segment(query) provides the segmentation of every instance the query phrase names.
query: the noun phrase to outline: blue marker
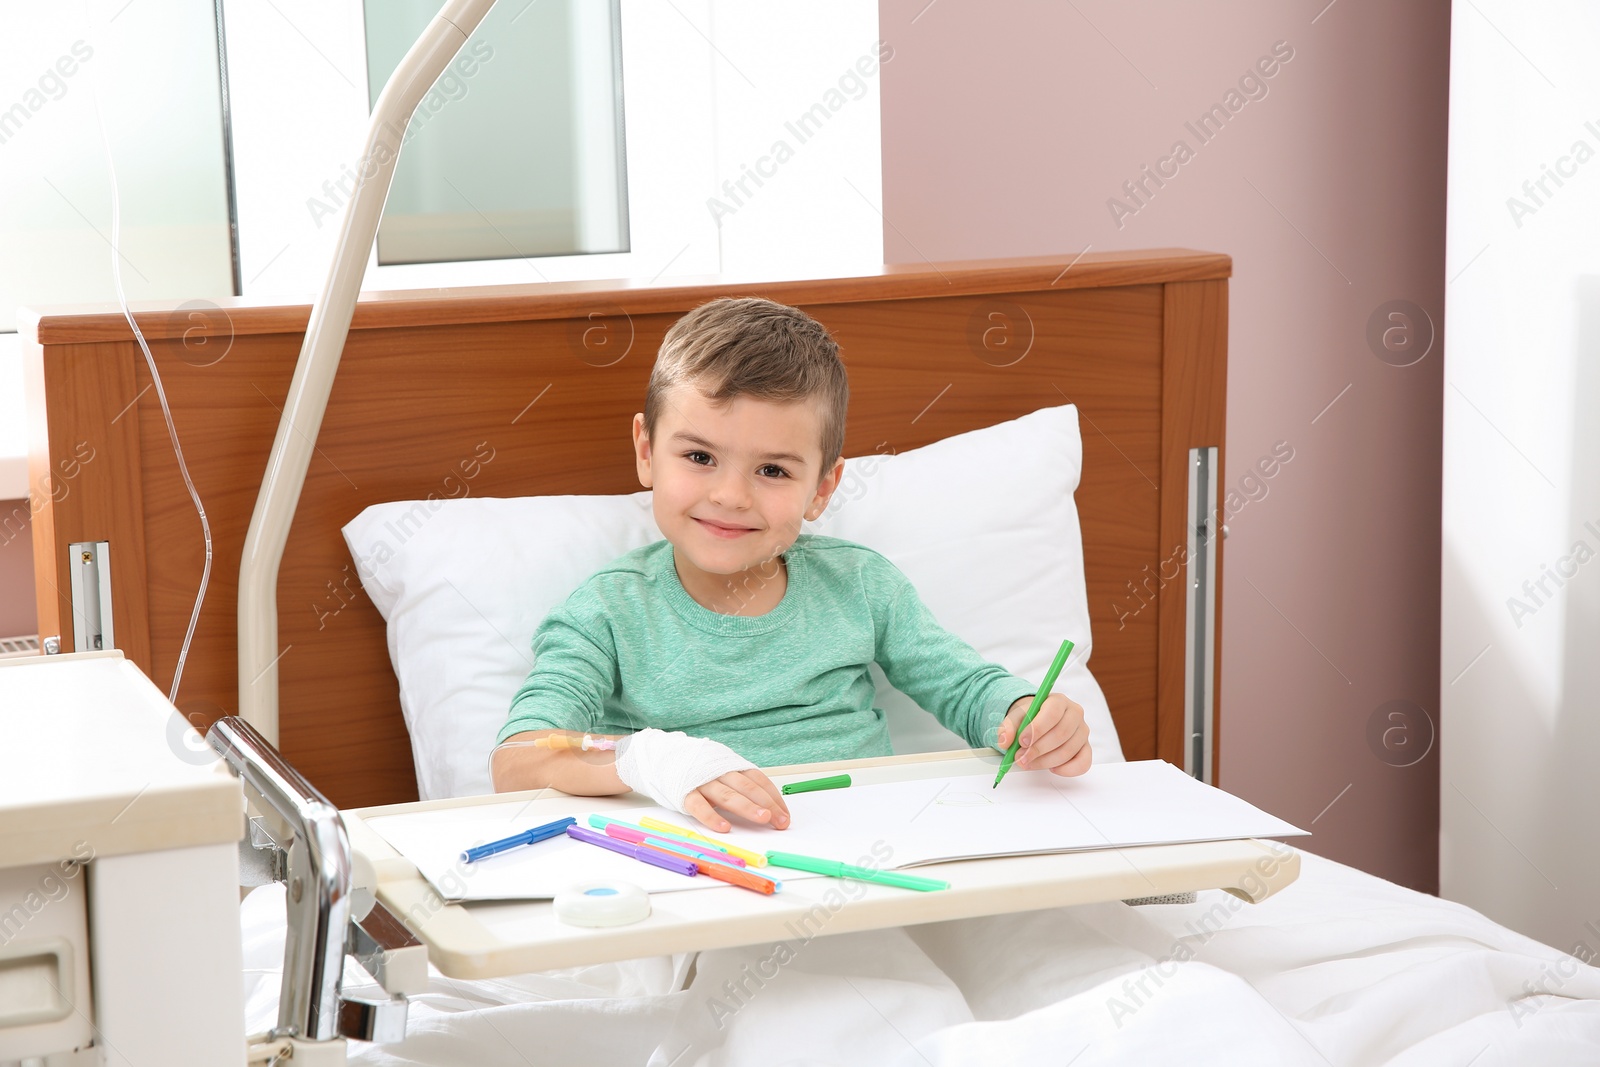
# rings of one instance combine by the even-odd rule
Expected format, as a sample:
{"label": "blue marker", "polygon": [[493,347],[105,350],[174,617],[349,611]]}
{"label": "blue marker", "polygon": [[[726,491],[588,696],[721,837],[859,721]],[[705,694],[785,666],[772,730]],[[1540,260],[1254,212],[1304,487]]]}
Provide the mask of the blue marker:
{"label": "blue marker", "polygon": [[563,834],[567,827],[576,824],[576,818],[566,817],[512,836],[468,849],[461,853],[462,862],[475,863],[489,856],[515,847],[536,843]]}

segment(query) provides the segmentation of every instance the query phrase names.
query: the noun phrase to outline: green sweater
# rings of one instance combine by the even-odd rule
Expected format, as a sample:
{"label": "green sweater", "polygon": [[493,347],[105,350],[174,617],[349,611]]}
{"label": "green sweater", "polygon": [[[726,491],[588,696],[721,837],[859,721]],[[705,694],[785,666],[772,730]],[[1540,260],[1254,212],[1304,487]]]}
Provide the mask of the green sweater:
{"label": "green sweater", "polygon": [[885,713],[874,705],[875,688],[867,667],[876,660],[889,681],[974,747],[993,746],[999,724],[1012,702],[1035,693],[1037,686],[982,658],[972,647],[940,627],[903,573],[880,553],[854,542],[802,533],[786,553],[788,587],[777,607],[760,616],[712,612],[692,599],[678,578],[670,542],[662,540],[629,552],[592,575],[540,624],[532,640],[536,664],[518,691],[498,740],[525,731],[555,729],[620,735],[652,727],[717,740],[761,767],[892,754]]}

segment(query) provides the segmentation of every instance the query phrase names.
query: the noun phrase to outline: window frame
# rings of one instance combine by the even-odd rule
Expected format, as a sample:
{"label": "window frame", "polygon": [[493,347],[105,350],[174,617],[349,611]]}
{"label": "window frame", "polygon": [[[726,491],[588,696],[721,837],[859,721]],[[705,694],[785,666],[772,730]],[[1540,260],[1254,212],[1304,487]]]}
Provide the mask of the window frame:
{"label": "window frame", "polygon": [[[344,211],[333,183],[361,153],[369,120],[363,0],[281,0],[275,7],[248,0],[219,0],[223,11],[242,296],[319,292],[331,261]],[[375,247],[369,251],[363,291],[377,291],[618,278],[718,272],[721,266],[717,224],[710,212],[682,210],[685,203],[698,205],[714,184],[716,131],[712,45],[694,26],[709,19],[709,0],[661,6],[645,0],[620,0],[623,105],[629,252],[379,266]],[[291,68],[307,74],[301,83],[273,77],[281,49],[304,49]],[[336,215],[308,209],[312,199],[337,206]],[[285,187],[306,190],[305,198],[285,194]],[[297,145],[294,153],[279,152],[285,143]]]}

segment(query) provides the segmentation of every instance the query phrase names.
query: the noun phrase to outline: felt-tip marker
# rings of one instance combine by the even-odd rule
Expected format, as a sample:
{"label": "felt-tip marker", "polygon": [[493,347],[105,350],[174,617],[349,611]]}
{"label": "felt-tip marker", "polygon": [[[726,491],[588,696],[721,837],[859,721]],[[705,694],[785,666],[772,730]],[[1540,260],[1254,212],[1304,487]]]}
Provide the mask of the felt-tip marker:
{"label": "felt-tip marker", "polygon": [[491,855],[519,846],[536,843],[562,834],[566,828],[575,824],[576,818],[567,817],[509,837],[464,850],[461,854],[462,862],[475,863]]}
{"label": "felt-tip marker", "polygon": [[781,792],[785,795],[847,787],[851,785],[851,778],[849,774],[840,774],[828,777],[784,784],[781,788]]}
{"label": "felt-tip marker", "polygon": [[1028,711],[1020,723],[1013,738],[1004,755],[992,787],[996,787],[1012,767],[1019,748],[1022,736],[1041,708],[1074,646],[1072,640],[1064,640],[1048,670],[1043,682],[1035,695]]}
{"label": "felt-tip marker", "polygon": [[688,876],[698,875],[698,866],[687,857],[675,856],[613,838],[575,825],[568,825],[564,831],[569,837],[622,854],[643,862]]}

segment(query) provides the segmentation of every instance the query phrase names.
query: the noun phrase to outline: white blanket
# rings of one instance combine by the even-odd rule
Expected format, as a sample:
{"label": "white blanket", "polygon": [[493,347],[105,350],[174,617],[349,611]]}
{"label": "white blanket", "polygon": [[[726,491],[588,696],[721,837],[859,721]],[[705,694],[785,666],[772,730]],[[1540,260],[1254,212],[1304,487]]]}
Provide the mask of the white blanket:
{"label": "white blanket", "polygon": [[[388,1066],[469,1064],[486,1066],[649,1064],[653,1067],[761,1064],[957,1065],[1039,1063],[1092,1067],[1105,1064],[1264,1065],[1449,1065],[1600,1064],[1600,970],[1498,925],[1467,907],[1414,892],[1307,852],[1298,881],[1264,903],[1250,906],[1220,891],[1202,892],[1194,905],[1087,905],[541,973],[497,981],[458,982],[434,973],[429,993],[412,999],[408,1040],[388,1047],[351,1043],[351,1063]],[[283,937],[281,887],[254,892],[244,903],[247,1020],[253,1033],[274,1024]]]}

